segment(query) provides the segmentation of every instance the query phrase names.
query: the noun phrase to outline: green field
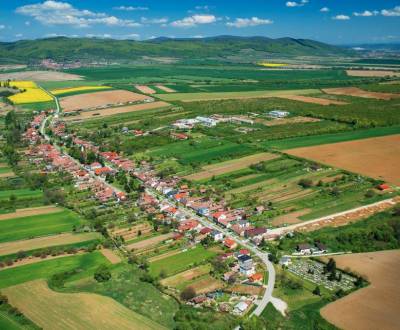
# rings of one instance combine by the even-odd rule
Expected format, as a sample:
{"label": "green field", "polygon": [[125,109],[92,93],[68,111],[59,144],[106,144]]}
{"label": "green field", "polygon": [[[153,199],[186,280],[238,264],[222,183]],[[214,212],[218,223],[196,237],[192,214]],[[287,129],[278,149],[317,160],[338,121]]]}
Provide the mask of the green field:
{"label": "green field", "polygon": [[376,137],[389,135],[396,134],[400,134],[400,126],[394,126],[390,127],[382,127],[358,130],[354,130],[346,132],[329,134],[299,137],[279,140],[269,141],[263,142],[262,144],[264,147],[281,150],[312,146],[324,144],[334,143],[360,139]]}
{"label": "green field", "polygon": [[313,94],[319,91],[315,89],[302,89],[298,90],[271,91],[268,90],[264,91],[254,91],[234,92],[230,92],[192,93],[181,93],[159,94],[154,95],[162,100],[169,101],[200,101],[213,100],[224,99],[257,98],[268,97],[266,98],[282,95],[304,95]]}
{"label": "green field", "polygon": [[71,278],[71,280],[85,277],[90,275],[99,265],[104,264],[109,265],[109,262],[100,252],[96,251],[95,252],[49,260],[45,260],[37,263],[6,269],[0,271],[0,288],[3,288],[38,279],[50,279],[51,276],[57,273],[65,272],[69,270],[78,269],[82,270],[78,274]]}
{"label": "green field", "polygon": [[74,213],[68,210],[65,210],[60,212],[12,219],[0,221],[0,243],[4,242],[25,239],[33,237],[59,233],[72,231],[73,225],[79,225],[83,223],[82,219]]}
{"label": "green field", "polygon": [[177,273],[185,270],[193,266],[197,263],[200,263],[212,258],[217,254],[212,251],[206,249],[200,245],[195,248],[163,259],[152,262],[150,265],[149,271],[152,276],[158,276],[163,271],[167,277]]}
{"label": "green field", "polygon": [[17,190],[1,190],[0,193],[0,200],[7,199],[11,198],[10,197],[10,196],[14,196],[18,199],[19,198],[33,198],[40,197],[43,195],[42,191],[38,190],[23,189],[19,189]]}

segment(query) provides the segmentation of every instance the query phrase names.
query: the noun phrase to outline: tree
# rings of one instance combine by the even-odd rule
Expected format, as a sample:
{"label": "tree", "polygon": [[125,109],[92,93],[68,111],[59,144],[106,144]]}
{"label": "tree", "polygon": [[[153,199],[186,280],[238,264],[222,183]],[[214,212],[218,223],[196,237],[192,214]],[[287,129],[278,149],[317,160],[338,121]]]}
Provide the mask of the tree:
{"label": "tree", "polygon": [[321,295],[321,291],[319,286],[316,286],[314,290],[313,289],[313,294],[316,295],[320,296]]}
{"label": "tree", "polygon": [[112,276],[111,273],[106,265],[103,265],[99,266],[94,274],[94,279],[98,282],[106,282],[110,280]]}
{"label": "tree", "polygon": [[196,293],[194,288],[190,286],[188,286],[182,291],[180,296],[182,300],[188,301],[189,300],[190,300],[196,296]]}
{"label": "tree", "polygon": [[303,188],[308,188],[312,187],[313,183],[313,181],[309,179],[302,179],[298,182],[298,186],[299,185]]}

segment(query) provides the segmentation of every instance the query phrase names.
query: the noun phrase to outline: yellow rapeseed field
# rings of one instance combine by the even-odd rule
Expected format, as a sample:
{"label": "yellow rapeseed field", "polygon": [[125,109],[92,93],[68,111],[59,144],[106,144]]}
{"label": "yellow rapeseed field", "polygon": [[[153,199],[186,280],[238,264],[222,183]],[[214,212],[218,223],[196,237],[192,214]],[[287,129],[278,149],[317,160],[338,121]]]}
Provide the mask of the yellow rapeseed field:
{"label": "yellow rapeseed field", "polygon": [[50,91],[52,94],[57,95],[76,92],[82,91],[85,91],[100,90],[112,88],[109,86],[80,86],[78,87],[73,87],[67,88],[55,89]]}
{"label": "yellow rapeseed field", "polygon": [[16,94],[9,97],[8,98],[12,103],[17,104],[31,103],[42,102],[52,101],[53,98],[47,93],[38,87],[35,82],[31,81],[11,81],[10,86],[14,86],[21,90],[26,90]]}
{"label": "yellow rapeseed field", "polygon": [[287,66],[287,64],[281,63],[274,63],[262,62],[258,64],[265,67],[283,67]]}

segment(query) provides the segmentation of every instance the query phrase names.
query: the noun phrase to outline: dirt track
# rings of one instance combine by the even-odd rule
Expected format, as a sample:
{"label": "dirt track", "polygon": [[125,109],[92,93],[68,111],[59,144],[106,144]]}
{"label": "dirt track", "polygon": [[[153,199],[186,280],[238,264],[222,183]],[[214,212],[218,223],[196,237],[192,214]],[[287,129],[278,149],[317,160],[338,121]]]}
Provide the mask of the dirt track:
{"label": "dirt track", "polygon": [[392,330],[397,330],[400,326],[400,315],[399,311],[400,301],[400,287],[397,282],[400,276],[400,250],[393,250],[391,251],[386,251],[345,255],[334,257],[338,267],[344,269],[348,267],[353,271],[365,276],[371,284],[366,288],[357,291],[347,296],[328,305],[321,310],[321,315],[336,326],[345,330],[363,330],[367,329]]}
{"label": "dirt track", "polygon": [[60,104],[64,112],[71,112],[79,110],[90,109],[128,103],[129,102],[133,102],[142,101],[149,98],[148,96],[124,90],[111,90],[107,91],[101,91],[92,93],[80,94],[64,97],[60,98]]}
{"label": "dirt track", "polygon": [[400,186],[400,134],[381,137],[364,139],[360,140],[321,145],[319,146],[299,148],[286,150],[287,153],[296,156],[309,159],[357,173],[386,181],[393,184]]}

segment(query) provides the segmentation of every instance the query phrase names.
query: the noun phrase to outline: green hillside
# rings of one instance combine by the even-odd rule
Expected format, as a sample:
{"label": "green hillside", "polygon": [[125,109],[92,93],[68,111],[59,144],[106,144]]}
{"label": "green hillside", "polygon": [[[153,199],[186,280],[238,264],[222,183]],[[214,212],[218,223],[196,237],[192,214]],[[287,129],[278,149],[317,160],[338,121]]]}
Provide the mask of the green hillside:
{"label": "green hillside", "polygon": [[266,54],[291,56],[306,55],[350,55],[350,51],[344,48],[334,46],[311,40],[287,38],[272,39],[263,37],[243,37],[221,36],[201,39],[180,39],[158,38],[153,40],[143,41],[84,38],[73,38],[61,37],[32,40],[22,40],[15,42],[6,42],[0,43],[0,61],[8,61],[32,62],[47,58],[59,60],[73,60],[78,59],[82,60],[105,59],[132,60],[146,56],[164,56],[191,59],[195,58],[214,57],[221,58],[236,55],[242,51],[262,52]]}

